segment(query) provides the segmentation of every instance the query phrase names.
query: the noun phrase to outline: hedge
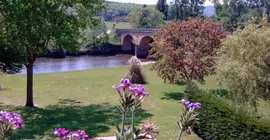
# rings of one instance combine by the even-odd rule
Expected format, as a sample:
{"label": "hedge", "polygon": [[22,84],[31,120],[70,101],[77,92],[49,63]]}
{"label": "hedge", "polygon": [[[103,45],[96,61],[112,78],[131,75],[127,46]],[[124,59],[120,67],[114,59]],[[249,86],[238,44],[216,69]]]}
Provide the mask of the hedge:
{"label": "hedge", "polygon": [[196,85],[188,84],[185,92],[187,93],[189,100],[195,102],[199,102],[202,104],[202,108],[198,110],[199,114],[198,116],[199,120],[199,123],[195,124],[193,130],[197,135],[203,139],[208,140],[270,140],[270,121],[263,121],[265,122],[260,121],[258,116],[253,116],[244,109],[240,109],[235,106],[223,98],[219,97],[204,90],[199,89]]}

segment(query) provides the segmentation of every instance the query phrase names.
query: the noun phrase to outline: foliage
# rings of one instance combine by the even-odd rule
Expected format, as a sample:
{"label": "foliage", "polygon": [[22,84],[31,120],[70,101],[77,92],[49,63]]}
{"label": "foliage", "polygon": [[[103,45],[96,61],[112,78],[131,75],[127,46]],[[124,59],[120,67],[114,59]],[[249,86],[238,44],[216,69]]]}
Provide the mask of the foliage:
{"label": "foliage", "polygon": [[20,71],[22,67],[22,63],[23,61],[19,54],[18,54],[16,50],[14,50],[14,48],[2,45],[0,45],[0,71],[7,72],[18,72]]}
{"label": "foliage", "polygon": [[158,10],[164,14],[165,18],[164,17],[165,21],[167,19],[169,7],[167,3],[167,0],[158,0],[156,7],[157,9]]}
{"label": "foliage", "polygon": [[196,118],[198,114],[198,113],[195,111],[201,107],[201,104],[199,103],[193,103],[187,100],[183,99],[182,98],[182,102],[184,106],[184,111],[182,115],[180,117],[179,121],[177,123],[180,129],[179,136],[178,134],[178,139],[176,140],[180,140],[181,137],[183,132],[185,131],[189,134],[190,134],[190,130],[192,126],[196,123],[198,123],[198,119]]}
{"label": "foliage", "polygon": [[243,23],[247,22],[247,21],[255,23],[259,23],[260,21],[263,17],[263,15],[266,15],[268,22],[270,21],[270,1],[268,0],[259,0],[261,1],[255,0],[245,0],[247,1],[239,0],[233,0],[227,1],[229,0],[223,0],[222,4],[217,0],[214,1],[215,5],[215,9],[216,13],[214,17],[214,21],[219,21],[223,26],[226,29],[232,31],[236,30],[239,27],[243,28],[244,24]]}
{"label": "foliage", "polygon": [[109,39],[109,37],[107,33],[106,33],[107,31],[105,22],[102,20],[100,20],[100,22],[97,26],[93,27],[88,27],[84,30],[86,41],[85,39],[83,43],[84,45],[82,47],[88,46],[87,47],[91,46],[94,47],[99,46],[103,44],[108,43]]}
{"label": "foliage", "polygon": [[217,68],[219,77],[219,82],[229,89],[229,94],[232,99],[244,104],[251,105],[256,108],[258,99],[262,99],[269,100],[270,98],[270,47],[269,49],[270,41],[268,37],[270,34],[270,28],[265,26],[259,27],[259,29],[257,25],[248,25],[242,30],[238,30],[231,36],[227,38],[223,41],[222,46],[220,52],[220,56]]}
{"label": "foliage", "polygon": [[250,139],[263,140],[270,139],[270,122],[266,120],[260,120],[258,116],[254,116],[247,112],[245,108],[240,108],[236,105],[231,103],[227,100],[208,93],[208,92],[200,89],[193,84],[189,84],[186,88],[186,93],[191,101],[198,101],[203,105],[200,110],[198,110],[199,116],[198,114],[199,123],[196,123],[193,130],[200,138],[205,139],[217,140],[224,139],[228,139],[233,140],[231,139],[244,140]]}
{"label": "foliage", "polygon": [[188,20],[190,18],[201,17],[203,16],[203,12],[204,6],[203,8],[204,0],[173,0],[175,1],[171,2],[172,8],[171,6],[170,10],[171,8],[170,13],[171,11],[170,15],[173,19]]}
{"label": "foliage", "polygon": [[11,136],[15,133],[16,133],[17,130],[24,128],[23,121],[21,115],[17,114],[16,113],[12,114],[9,112],[4,111],[0,111],[0,139],[3,140],[4,140]]}
{"label": "foliage", "polygon": [[147,8],[143,8],[136,10],[132,11],[126,18],[129,23],[135,28],[156,28],[161,25],[164,24],[165,24],[164,17],[164,15],[160,12],[159,11],[154,9],[155,8],[151,8],[145,7]]}
{"label": "foliage", "polygon": [[[113,18],[120,17],[125,17],[132,11],[142,8],[143,6],[142,4],[128,3],[115,2],[111,1],[106,1],[106,4],[107,6],[105,10],[106,11],[104,15],[103,14],[105,21],[111,21],[115,19]],[[148,5],[148,7],[154,8],[154,5]]]}
{"label": "foliage", "polygon": [[0,6],[1,16],[3,17],[4,25],[0,34],[1,38],[5,40],[8,44],[6,45],[13,47],[22,58],[23,62],[27,69],[27,99],[26,106],[34,107],[33,98],[33,66],[37,56],[42,53],[48,48],[48,44],[52,43],[51,47],[58,49],[64,49],[70,52],[78,51],[78,48],[81,42],[79,39],[83,40],[84,36],[80,29],[84,29],[88,26],[92,27],[92,26],[96,25],[98,20],[93,17],[103,8],[103,0],[76,0],[72,1],[66,0],[59,1],[59,0],[33,1],[17,0],[0,0]]}
{"label": "foliage", "polygon": [[162,77],[165,81],[174,82],[178,80],[181,81],[187,81],[196,80],[199,82],[204,82],[204,77],[213,73],[214,71],[215,57],[220,46],[221,40],[222,38],[226,37],[227,33],[223,31],[219,24],[215,23],[210,20],[194,19],[190,19],[188,22],[180,21],[175,22],[169,25],[162,27],[159,31],[154,34],[154,41],[152,44],[152,48],[150,52],[154,58],[160,60],[154,64],[154,68],[158,70],[158,75]]}
{"label": "foliage", "polygon": [[[117,91],[120,97],[120,100],[121,106],[119,106],[119,110],[121,111],[122,115],[122,126],[120,127],[116,124],[117,131],[115,132],[117,140],[126,140],[130,139],[134,140],[141,139],[148,139],[150,134],[151,138],[153,137],[152,133],[159,133],[157,132],[157,128],[155,125],[148,122],[148,124],[142,126],[140,129],[136,130],[135,125],[135,115],[141,108],[142,102],[145,97],[149,96],[149,94],[147,93],[142,85],[131,85],[131,84],[128,79],[121,79],[120,84],[120,86],[113,86]],[[130,109],[132,113],[132,116],[131,129],[125,127],[126,123],[126,116],[129,110]]]}
{"label": "foliage", "polygon": [[129,68],[128,74],[127,74],[126,78],[129,79],[131,83],[136,84],[147,84],[146,78],[144,74],[143,75],[142,65],[141,67],[141,62],[136,56],[132,56],[129,60],[128,62]]}

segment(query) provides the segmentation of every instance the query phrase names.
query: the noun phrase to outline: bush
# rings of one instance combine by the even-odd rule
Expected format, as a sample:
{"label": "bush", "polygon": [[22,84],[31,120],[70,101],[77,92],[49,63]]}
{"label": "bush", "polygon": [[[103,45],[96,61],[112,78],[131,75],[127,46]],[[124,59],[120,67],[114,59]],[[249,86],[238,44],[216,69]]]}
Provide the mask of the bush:
{"label": "bush", "polygon": [[131,57],[129,61],[128,60],[129,69],[128,73],[126,77],[128,79],[129,79],[132,84],[147,84],[147,81],[144,74],[143,75],[143,71],[141,66],[141,62],[136,56],[132,56],[134,57]]}
{"label": "bush", "polygon": [[270,100],[270,42],[269,38],[270,34],[270,27],[266,27],[264,26],[260,27],[257,25],[248,25],[242,30],[236,30],[231,37],[227,37],[222,43],[220,51],[220,56],[217,67],[217,71],[220,83],[229,90],[230,95],[231,99],[235,100],[240,103],[252,105],[256,109],[258,99]]}
{"label": "bush", "polygon": [[202,108],[198,111],[199,113],[198,117],[199,121],[194,127],[194,131],[197,135],[203,139],[220,140],[262,140],[270,139],[270,121],[266,121],[262,122],[258,120],[258,116],[253,116],[248,113],[245,109],[240,109],[235,106],[231,105],[227,100],[216,96],[205,91],[201,90],[197,87],[193,85],[187,85],[186,92],[192,102],[193,101],[199,102],[202,104]]}

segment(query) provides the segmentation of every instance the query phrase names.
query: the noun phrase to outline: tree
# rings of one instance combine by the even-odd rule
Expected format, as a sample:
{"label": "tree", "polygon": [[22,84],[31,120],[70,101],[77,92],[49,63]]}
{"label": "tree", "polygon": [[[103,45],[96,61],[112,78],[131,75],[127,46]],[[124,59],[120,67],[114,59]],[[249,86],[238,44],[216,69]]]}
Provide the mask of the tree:
{"label": "tree", "polygon": [[19,72],[21,70],[23,61],[22,60],[19,54],[19,53],[16,52],[16,50],[14,50],[14,48],[3,45],[0,45],[0,71],[7,73],[14,72]]}
{"label": "tree", "polygon": [[214,20],[219,22],[222,24],[224,28],[230,31],[235,31],[238,27],[243,28],[246,22],[250,22],[258,24],[262,19],[265,14],[269,23],[270,19],[270,1],[268,0],[245,0],[247,1],[239,0],[223,0],[222,5],[218,0],[214,0],[215,9],[216,13],[215,12]]}
{"label": "tree", "polygon": [[221,40],[226,37],[227,33],[221,28],[219,24],[215,23],[209,19],[205,20],[199,19],[189,19],[187,22],[183,21],[177,21],[169,25],[162,27],[159,31],[154,34],[154,42],[151,44],[152,48],[150,52],[152,55],[151,57],[157,58],[158,62],[154,64],[154,69],[158,70],[158,75],[163,78],[165,82],[168,81],[172,83],[176,81],[189,81],[196,80],[201,83],[204,82],[204,77],[213,73],[215,64],[215,57],[220,46]]}
{"label": "tree", "polygon": [[203,12],[204,6],[203,8],[204,0],[174,0],[173,4],[171,8],[172,8],[171,12],[174,12],[170,14],[176,19],[184,20],[188,20],[188,18],[201,17],[203,16]]}
{"label": "tree", "polygon": [[133,27],[138,28],[156,28],[160,25],[164,24],[165,23],[164,19],[164,15],[160,12],[159,11],[154,9],[155,8],[149,8],[145,7],[147,8],[143,8],[136,10],[132,11],[126,18],[127,20]]}
{"label": "tree", "polygon": [[242,30],[239,29],[233,33],[233,35],[227,38],[222,42],[222,46],[220,50],[220,55],[217,67],[217,73],[219,78],[219,82],[229,90],[229,94],[231,98],[239,103],[246,105],[251,105],[256,108],[258,99],[270,100],[270,46],[269,48],[270,42],[269,38],[270,32],[270,28],[260,25],[261,27],[257,25],[248,25]]}
{"label": "tree", "polygon": [[88,46],[96,47],[97,46],[101,46],[99,45],[104,44],[108,42],[109,38],[108,34],[106,33],[107,31],[105,22],[102,20],[100,20],[100,22],[97,26],[93,27],[88,27],[88,28],[84,30],[86,37],[85,36],[86,40],[85,39],[84,43],[83,47]]}
{"label": "tree", "polygon": [[48,43],[53,42],[51,47],[59,49],[64,49],[70,52],[77,51],[80,44],[80,41],[85,35],[80,31],[88,26],[93,26],[97,24],[97,19],[92,17],[102,10],[103,6],[103,0],[72,0],[74,1],[66,0],[37,0],[33,1],[17,0],[0,0],[0,6],[1,15],[4,19],[4,26],[5,26],[0,34],[6,41],[8,46],[12,46],[20,55],[27,70],[27,97],[26,106],[32,107],[34,106],[33,99],[33,68],[37,55],[44,52],[48,47]]}
{"label": "tree", "polygon": [[158,11],[159,11],[163,13],[165,17],[165,21],[167,19],[169,6],[168,5],[166,1],[168,0],[158,0],[156,7]]}

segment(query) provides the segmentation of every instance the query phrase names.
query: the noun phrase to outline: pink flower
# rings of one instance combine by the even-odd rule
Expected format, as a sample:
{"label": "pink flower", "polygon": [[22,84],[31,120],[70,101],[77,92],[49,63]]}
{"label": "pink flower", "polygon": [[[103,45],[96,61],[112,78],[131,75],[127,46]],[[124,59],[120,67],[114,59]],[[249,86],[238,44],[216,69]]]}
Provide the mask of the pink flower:
{"label": "pink flower", "polygon": [[58,137],[62,137],[66,136],[66,134],[70,131],[65,129],[65,128],[57,128],[56,130],[55,128],[54,135]]}
{"label": "pink flower", "polygon": [[115,86],[114,84],[113,88],[117,90],[118,92],[122,89],[124,91],[127,89],[129,89],[127,88],[131,86],[129,79],[121,79],[120,82],[120,86]]}

